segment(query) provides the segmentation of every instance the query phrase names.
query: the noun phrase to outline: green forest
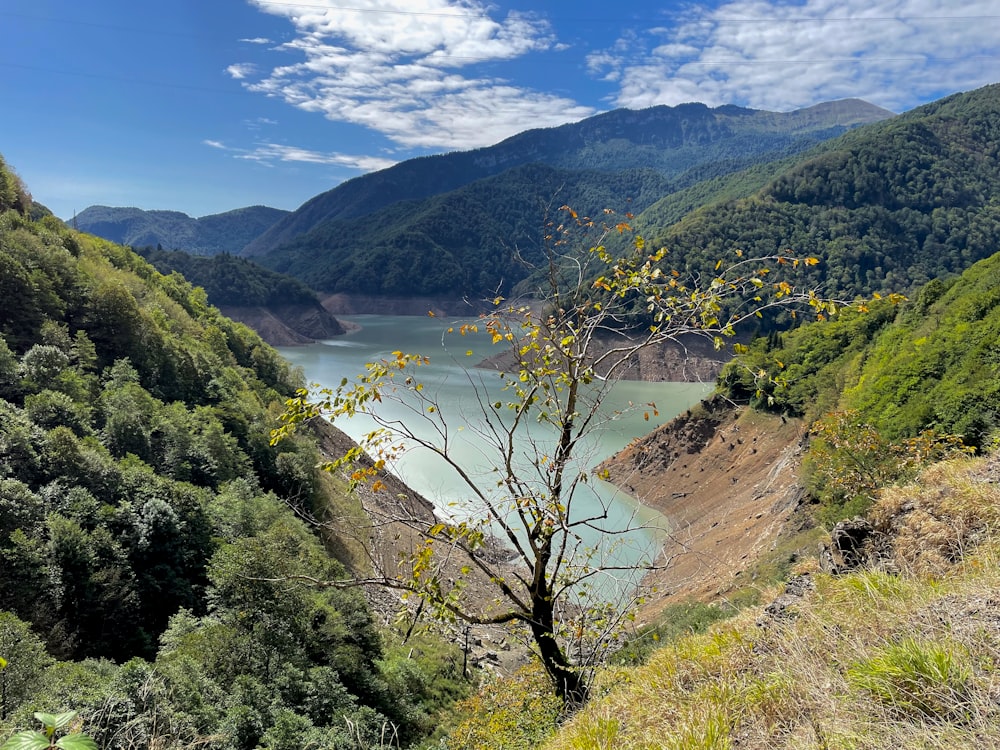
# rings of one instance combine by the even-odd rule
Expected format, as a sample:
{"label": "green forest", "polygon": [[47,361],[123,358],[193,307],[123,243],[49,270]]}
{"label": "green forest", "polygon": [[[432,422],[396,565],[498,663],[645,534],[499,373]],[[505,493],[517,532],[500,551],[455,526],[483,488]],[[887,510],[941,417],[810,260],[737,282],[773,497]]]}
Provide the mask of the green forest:
{"label": "green forest", "polygon": [[[524,671],[510,681],[469,678],[458,643],[374,612],[360,589],[307,584],[367,573],[341,540],[307,522],[335,512],[365,525],[364,511],[345,478],[316,468],[324,460],[317,431],[303,428],[276,445],[268,439],[304,378],[251,330],[221,315],[215,304],[270,305],[317,301],[311,288],[397,295],[497,294],[526,287],[543,259],[540,224],[567,202],[584,214],[625,203],[650,245],[666,247],[665,268],[705,280],[718,259],[792,254],[820,259],[789,268],[789,281],[850,304],[818,322],[766,317],[718,379],[718,391],[733,404],[803,422],[800,529],[815,550],[816,532],[871,511],[898,482],[918,481],[927,462],[995,452],[1000,440],[1000,86],[991,86],[859,128],[793,157],[739,171],[702,165],[673,177],[639,166],[613,173],[527,163],[452,190],[321,223],[263,257],[271,271],[224,251],[210,258],[146,247],[142,252],[73,230],[33,200],[17,175],[0,160],[0,703],[0,738],[35,725],[34,712],[78,710],[82,729],[105,749],[202,747],[219,749],[540,747],[567,717],[542,676]],[[653,651],[648,639],[626,647],[595,682],[594,706],[639,674],[628,669]],[[675,622],[654,624],[639,637],[699,630],[733,613],[701,602],[666,612]],[[715,670],[734,643],[755,659],[754,636],[712,636],[698,645]],[[845,602],[903,588],[893,579],[825,584]],[[765,678],[744,704],[787,708],[800,698]],[[602,715],[575,748],[607,746],[628,721]],[[703,665],[681,676],[667,664],[670,685],[696,685],[696,705],[729,698],[702,684]],[[748,568],[734,601],[753,601],[771,579]],[[764,138],[761,151],[780,158],[799,147]],[[780,572],[789,571],[803,550],[781,547]],[[728,739],[735,720],[718,724],[692,722]],[[593,156],[596,166],[615,149],[609,146]]]}
{"label": "green forest", "polygon": [[126,248],[73,231],[32,202],[17,177],[4,166],[0,170],[0,431],[0,623],[0,734],[33,726],[32,711],[80,711],[87,732],[104,748],[171,747],[257,748],[368,747],[389,732],[401,747],[417,743],[442,724],[435,712],[467,691],[457,647],[422,637],[403,646],[394,630],[375,620],[359,590],[315,589],[292,582],[292,577],[341,578],[345,569],[297,514],[345,502],[346,488],[314,468],[320,459],[315,439],[304,433],[274,449],[267,439],[284,402],[302,378],[250,330],[225,318],[207,302],[206,293],[175,273],[165,275]]}
{"label": "green forest", "polygon": [[248,259],[225,253],[221,253],[208,257],[196,255],[178,250],[166,250],[155,247],[135,248],[137,253],[164,274],[178,273],[195,286],[204,289],[211,304],[218,306],[274,306],[304,304],[318,304],[318,298],[310,288],[296,278],[269,270]]}
{"label": "green forest", "polygon": [[1000,182],[1000,87],[994,85],[966,94],[957,94],[881,123],[865,126],[815,148],[813,153],[772,178],[751,196],[739,197],[739,193],[753,187],[760,170],[721,181],[715,191],[698,196],[707,204],[668,227],[644,222],[649,240],[670,250],[668,260],[698,272],[735,247],[752,256],[791,251],[815,256],[823,261],[804,279],[820,286],[824,294],[849,298],[877,293],[908,293],[934,279],[953,276],[996,251],[996,226],[1000,216],[996,195]]}

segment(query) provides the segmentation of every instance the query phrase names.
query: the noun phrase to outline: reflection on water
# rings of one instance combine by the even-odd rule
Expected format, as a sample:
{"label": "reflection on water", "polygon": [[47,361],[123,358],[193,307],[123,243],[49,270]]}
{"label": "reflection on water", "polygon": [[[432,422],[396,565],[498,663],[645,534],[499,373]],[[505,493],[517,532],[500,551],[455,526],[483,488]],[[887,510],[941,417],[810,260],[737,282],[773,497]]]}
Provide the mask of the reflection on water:
{"label": "reflection on water", "polygon": [[[487,401],[504,400],[501,379],[495,371],[473,369],[474,364],[495,351],[486,335],[445,334],[451,322],[426,317],[369,315],[345,318],[362,328],[343,337],[313,345],[279,349],[290,362],[303,368],[308,382],[333,387],[364,372],[366,362],[391,357],[398,350],[430,356],[430,365],[418,371],[427,393],[441,406],[447,429],[449,455],[483,487],[495,487],[495,448],[491,452],[489,434],[478,395],[487,394]],[[592,466],[697,402],[711,390],[709,384],[673,383],[647,383],[624,381],[615,384],[602,405],[602,423],[578,453],[583,468]],[[656,512],[636,504],[630,496],[599,480],[588,484],[574,501],[575,511],[593,516],[603,505],[612,510],[603,527],[614,531],[636,525],[636,519],[649,528],[628,535],[624,551],[618,551],[619,560],[633,562],[649,555],[661,540],[666,520]],[[476,514],[470,490],[443,460],[423,449],[411,449],[392,469],[411,487],[432,501],[442,514],[458,517]],[[378,406],[381,418],[399,419],[422,438],[434,435],[434,418],[409,405],[386,400]],[[537,471],[536,444],[544,445],[550,438],[541,426],[536,426],[520,438],[520,463],[527,477]],[[355,418],[336,423],[339,428],[357,440],[373,427],[369,419]],[[605,535],[595,530],[586,544],[603,544]],[[642,405],[655,401],[660,416]]]}

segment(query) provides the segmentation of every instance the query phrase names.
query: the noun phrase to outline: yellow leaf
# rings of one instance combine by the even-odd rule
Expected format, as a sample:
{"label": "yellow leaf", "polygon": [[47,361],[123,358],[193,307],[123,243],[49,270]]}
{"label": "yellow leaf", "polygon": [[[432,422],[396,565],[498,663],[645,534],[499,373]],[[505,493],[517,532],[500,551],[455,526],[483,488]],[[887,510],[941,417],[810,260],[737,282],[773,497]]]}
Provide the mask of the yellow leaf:
{"label": "yellow leaf", "polygon": [[433,311],[429,310],[427,313],[427,316],[430,317],[436,317],[435,313]]}

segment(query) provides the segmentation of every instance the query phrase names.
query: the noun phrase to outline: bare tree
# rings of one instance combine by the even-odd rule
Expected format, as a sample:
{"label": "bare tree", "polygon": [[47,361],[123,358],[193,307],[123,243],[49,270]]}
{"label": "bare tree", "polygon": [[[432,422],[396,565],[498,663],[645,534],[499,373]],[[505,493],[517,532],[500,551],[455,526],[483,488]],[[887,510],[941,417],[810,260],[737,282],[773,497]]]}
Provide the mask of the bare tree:
{"label": "bare tree", "polygon": [[[454,445],[464,438],[442,416],[442,405],[421,380],[421,367],[429,361],[424,353],[395,352],[393,358],[369,364],[358,380],[313,392],[303,391],[287,404],[282,426],[272,437],[277,441],[298,423],[322,417],[336,420],[368,413],[376,425],[359,446],[323,468],[350,471],[353,479],[383,490],[380,473],[405,451],[417,445],[436,454],[461,481],[471,499],[463,518],[427,520],[400,503],[397,521],[417,530],[423,542],[395,564],[377,566],[374,576],[363,581],[397,589],[420,599],[422,607],[436,617],[480,624],[520,623],[529,631],[534,650],[567,705],[584,703],[589,689],[584,664],[607,645],[609,634],[627,618],[630,607],[593,593],[599,579],[643,572],[658,564],[656,550],[639,562],[621,562],[610,545],[587,542],[596,536],[625,538],[640,522],[612,529],[607,502],[582,507],[580,497],[596,476],[581,458],[587,439],[610,417],[601,408],[609,390],[641,349],[672,341],[683,347],[691,336],[706,337],[719,347],[745,323],[773,307],[811,309],[821,315],[835,312],[838,304],[774,278],[779,269],[794,270],[818,261],[786,255],[746,260],[739,252],[703,277],[683,279],[680,272],[662,270],[667,251],[648,252],[642,239],[634,236],[630,253],[616,258],[603,245],[609,234],[631,235],[631,227],[608,211],[601,221],[581,217],[564,207],[566,222],[548,227],[547,268],[537,269],[541,288],[528,305],[495,298],[491,311],[474,322],[448,330],[453,335],[483,334],[509,350],[511,367],[501,375],[501,396],[488,393],[481,372],[467,374],[476,396],[476,428],[488,447],[488,472],[472,472],[454,457]],[[494,605],[474,609],[463,595],[466,582],[474,576],[492,587]],[[380,416],[379,403],[390,398],[406,405],[411,416],[404,420]],[[460,576],[445,576],[443,563],[461,559]],[[498,537],[510,553],[498,556],[488,542]],[[327,584],[357,585],[357,580]]]}

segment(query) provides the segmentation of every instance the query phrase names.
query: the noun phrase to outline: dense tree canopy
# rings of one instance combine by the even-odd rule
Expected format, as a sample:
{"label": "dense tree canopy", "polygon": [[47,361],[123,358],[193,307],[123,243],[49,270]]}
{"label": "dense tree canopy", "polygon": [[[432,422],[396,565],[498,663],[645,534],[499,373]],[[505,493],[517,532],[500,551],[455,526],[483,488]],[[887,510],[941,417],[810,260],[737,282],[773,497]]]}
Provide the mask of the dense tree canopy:
{"label": "dense tree canopy", "polygon": [[[31,712],[75,709],[101,748],[206,746],[216,748],[365,747],[388,726],[404,747],[434,730],[440,702],[425,700],[397,679],[398,659],[387,647],[360,593],[317,591],[253,579],[286,575],[335,576],[343,569],[293,511],[318,512],[344,487],[316,480],[316,439],[304,434],[276,449],[267,442],[276,411],[302,380],[252,331],[223,317],[207,303],[206,293],[175,273],[164,275],[125,247],[76,233],[51,216],[32,221],[21,182],[0,168],[0,484],[0,624],[1,736],[35,725]],[[446,684],[455,696],[466,691],[453,651],[439,644],[436,660],[412,659],[408,670],[429,684]],[[225,258],[217,265],[242,273],[246,263]]]}
{"label": "dense tree canopy", "polygon": [[317,304],[317,297],[305,284],[292,277],[271,271],[250,260],[222,252],[209,258],[182,252],[147,247],[138,249],[139,254],[164,274],[176,272],[192,283],[204,289],[212,305],[255,306],[270,306],[304,304]]}
{"label": "dense tree canopy", "polygon": [[[866,126],[816,148],[816,155],[798,163],[771,180],[752,196],[716,202],[710,194],[698,197],[712,204],[659,231],[650,231],[651,216],[641,222],[657,245],[664,245],[690,269],[704,268],[720,253],[735,247],[755,255],[792,250],[817,256],[824,262],[810,270],[814,283],[824,283],[826,292],[836,296],[906,293],[934,279],[955,275],[996,251],[995,228],[1000,218],[1000,207],[995,198],[1000,182],[1000,102],[995,85],[966,94],[956,95],[882,123]],[[740,184],[751,187],[758,175],[742,175],[716,185],[718,195],[741,195]]]}

